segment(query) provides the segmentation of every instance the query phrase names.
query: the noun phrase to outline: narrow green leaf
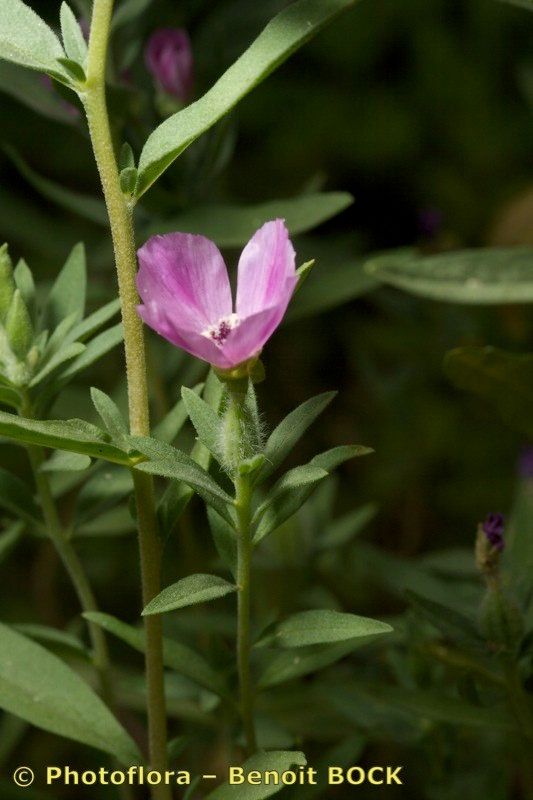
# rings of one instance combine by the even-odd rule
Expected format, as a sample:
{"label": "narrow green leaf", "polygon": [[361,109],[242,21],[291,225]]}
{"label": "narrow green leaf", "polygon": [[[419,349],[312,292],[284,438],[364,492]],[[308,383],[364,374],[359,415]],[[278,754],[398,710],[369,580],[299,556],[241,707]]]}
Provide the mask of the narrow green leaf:
{"label": "narrow green leaf", "polygon": [[81,355],[72,362],[62,374],[62,380],[70,380],[85,369],[108,353],[113,348],[122,343],[123,339],[123,331],[122,324],[120,323],[110,328],[106,329],[88,342],[84,351]]}
{"label": "narrow green leaf", "polygon": [[101,226],[108,227],[108,218],[105,204],[97,198],[68,188],[39,174],[27,164],[14,148],[4,145],[3,149],[22,175],[34,189],[46,199],[51,201],[61,208],[77,214],[81,217]]}
{"label": "narrow green leaf", "polygon": [[328,192],[302,195],[291,199],[281,199],[255,205],[212,205],[193,208],[171,219],[153,223],[147,230],[147,235],[160,234],[177,230],[204,235],[216,242],[219,247],[243,247],[257,229],[267,221],[277,218],[283,218],[292,236],[312,229],[344,210],[353,202],[353,197],[345,192]]}
{"label": "narrow green leaf", "polygon": [[67,631],[42,625],[31,623],[20,623],[13,626],[18,632],[46,646],[51,645],[59,646],[74,651],[79,654],[87,654],[87,650],[81,641],[75,636]]}
{"label": "narrow green leaf", "polygon": [[[244,763],[243,768],[246,775],[254,771],[261,773],[272,771],[278,775],[294,767],[305,766],[307,762],[303,753],[296,751],[267,751],[257,753]],[[275,794],[285,787],[283,783],[263,782],[257,785],[245,783],[238,786],[232,785],[228,782],[221,785],[206,796],[207,800],[235,800],[236,795],[241,800],[262,800]]]}
{"label": "narrow green leaf", "polygon": [[287,492],[309,486],[317,483],[328,476],[328,472],[324,469],[315,466],[311,464],[306,464],[290,470],[278,480],[263,502],[257,509],[253,516],[252,524],[256,524],[270,506],[282,495]]}
{"label": "narrow green leaf", "polygon": [[192,423],[200,440],[216,459],[220,460],[220,432],[221,422],[216,412],[201,398],[192,390],[186,387],[182,387],[182,398]]}
{"label": "narrow green leaf", "polygon": [[485,304],[533,302],[533,248],[516,247],[508,248],[474,249],[428,256],[420,256],[412,251],[398,251],[372,259],[366,266],[366,270],[373,278],[421,296],[437,300],[462,303]]}
{"label": "narrow green leaf", "polygon": [[[197,684],[220,695],[224,695],[226,690],[220,678],[200,654],[188,647],[165,637],[163,643],[163,658],[165,666],[188,678]],[[99,625],[105,630],[117,637],[139,652],[145,653],[145,637],[143,628],[136,628],[121,621],[110,615],[99,612],[87,612],[82,615],[87,619]]]}
{"label": "narrow green leaf", "polygon": [[20,478],[1,467],[0,468],[0,507],[32,524],[39,526],[43,525],[42,516],[40,510],[34,501],[32,492],[29,488]]}
{"label": "narrow green leaf", "polygon": [[336,396],[336,392],[327,392],[316,396],[306,401],[288,415],[273,431],[267,441],[264,454],[266,462],[259,476],[259,483],[266,479],[283,461],[301,437],[314,421]]}
{"label": "narrow green leaf", "polygon": [[156,440],[142,437],[131,437],[131,444],[152,460],[141,463],[136,467],[142,471],[181,481],[199,494],[205,502],[214,507],[229,523],[233,522],[227,506],[233,506],[233,500],[197,462],[177,449]]}
{"label": "narrow green leaf", "polygon": [[237,569],[237,542],[235,529],[211,507],[207,507],[207,513],[209,524],[216,549],[222,561],[228,568],[234,577],[236,577]]}
{"label": "narrow green leaf", "polygon": [[72,328],[67,340],[78,341],[84,341],[93,335],[120,311],[120,300],[117,298],[98,309]]}
{"label": "narrow green leaf", "polygon": [[294,614],[276,627],[275,640],[280,646],[288,648],[299,647],[343,641],[357,637],[363,637],[389,633],[392,629],[390,625],[376,620],[352,614],[331,610],[310,610]]}
{"label": "narrow green leaf", "polygon": [[5,710],[18,716],[36,726],[112,754],[124,765],[141,764],[141,756],[134,742],[91,688],[74,672],[58,658],[36,643],[6,626],[0,623],[0,645],[4,656],[0,661],[0,706]]}
{"label": "narrow green leaf", "polygon": [[159,614],[222,597],[237,590],[236,586],[217,576],[206,574],[195,574],[186,577],[166,588],[149,603],[142,612],[143,616]]}
{"label": "narrow green leaf", "polygon": [[519,431],[533,438],[533,418],[531,411],[533,400],[533,355],[516,355],[491,347],[473,347],[460,348],[447,352],[444,363],[444,370],[449,379],[459,388],[481,397],[493,405],[507,424]]}
{"label": "narrow green leaf", "polygon": [[341,12],[353,4],[354,0],[298,0],[272,19],[257,39],[202,98],[166,120],[149,137],[140,156],[137,195],[142,195],[185,148],[226,114],[251,90],[294,52]]}
{"label": "narrow green leaf", "polygon": [[328,525],[324,533],[320,535],[315,544],[316,548],[320,550],[331,548],[341,547],[349,542],[360,533],[375,516],[377,512],[377,507],[374,503],[369,503],[353,511],[334,521]]}
{"label": "narrow green leaf", "polygon": [[106,441],[104,434],[95,427],[81,420],[51,421],[40,421],[17,416],[9,413],[0,411],[0,434],[14,440],[28,444],[35,444],[54,449],[66,450],[130,466],[130,461],[125,453]]}
{"label": "narrow green leaf", "polygon": [[75,245],[52,287],[46,303],[45,320],[45,327],[53,329],[65,318],[72,314],[76,314],[76,320],[80,322],[84,314],[86,291],[86,262],[84,245],[80,243]]}
{"label": "narrow green leaf", "polygon": [[87,347],[81,342],[73,342],[63,347],[58,351],[47,361],[45,365],[32,379],[29,385],[31,387],[36,386],[46,378],[49,378],[60,366],[82,354]]}
{"label": "narrow green leaf", "polygon": [[127,423],[118,407],[114,402],[107,394],[96,388],[92,387],[90,391],[92,402],[106,429],[113,439],[122,446],[128,433]]}
{"label": "narrow green leaf", "polygon": [[312,458],[310,464],[330,472],[335,469],[343,463],[354,458],[371,454],[374,452],[371,448],[359,445],[343,445],[332,448]]}
{"label": "narrow green leaf", "polygon": [[443,605],[423,596],[409,589],[406,593],[408,599],[417,611],[435,627],[446,635],[459,640],[467,640],[471,643],[484,644],[474,621],[463,615],[456,610]]}
{"label": "narrow green leaf", "polygon": [[89,456],[71,452],[57,450],[52,454],[48,460],[44,462],[40,469],[44,472],[81,471],[88,469],[91,464],[91,460]]}
{"label": "narrow green leaf", "polygon": [[18,520],[5,528],[0,535],[0,564],[7,559],[24,535],[25,522]]}
{"label": "narrow green leaf", "polygon": [[56,60],[65,55],[58,39],[54,33],[34,11],[20,0],[2,0],[0,7],[0,58],[40,71],[57,71]]}
{"label": "narrow green leaf", "polygon": [[[152,433],[153,437],[163,442],[170,444],[174,441],[180,431],[188,418],[188,413],[184,402],[181,398],[159,424],[155,426]],[[202,391],[204,384],[200,383],[191,391],[198,393]]]}
{"label": "narrow green leaf", "polygon": [[60,21],[63,44],[66,53],[69,58],[83,66],[84,66],[87,55],[87,45],[84,37],[77,20],[68,4],[63,2],[60,8]]}

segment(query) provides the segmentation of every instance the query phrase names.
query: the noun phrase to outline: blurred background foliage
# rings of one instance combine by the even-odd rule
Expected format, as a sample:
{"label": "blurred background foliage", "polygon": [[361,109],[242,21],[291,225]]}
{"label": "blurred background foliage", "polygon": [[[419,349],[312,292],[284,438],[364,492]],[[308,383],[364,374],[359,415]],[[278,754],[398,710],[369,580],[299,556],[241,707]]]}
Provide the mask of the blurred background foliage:
{"label": "blurred background foliage", "polygon": [[[441,371],[444,352],[459,345],[488,343],[521,353],[533,347],[533,322],[527,306],[469,307],[429,301],[375,286],[361,272],[363,255],[411,244],[431,253],[463,246],[533,244],[533,149],[530,142],[533,95],[533,15],[494,0],[363,0],[245,99],[233,114],[189,150],[140,204],[139,223],[142,232],[207,203],[257,203],[317,191],[340,190],[352,193],[355,203],[314,231],[294,238],[297,252],[318,262],[285,325],[264,352],[268,380],[257,388],[268,428],[311,394],[338,387],[339,397],[293,456],[295,464],[327,447],[351,441],[374,447],[374,456],[343,466],[338,480],[323,487],[293,525],[273,537],[259,557],[258,613],[266,625],[277,613],[320,604],[397,620],[398,636],[336,665],[333,684],[315,680],[273,690],[265,726],[275,744],[300,746],[303,732],[312,763],[336,747],[340,762],[404,764],[404,788],[359,787],[360,795],[443,799],[465,794],[493,799],[522,796],[515,753],[505,762],[505,736],[490,713],[458,726],[452,712],[395,707],[393,690],[419,687],[459,698],[470,690],[427,647],[434,640],[406,609],[406,587],[475,618],[483,589],[472,560],[476,526],[489,510],[510,513],[517,487],[516,461],[525,442],[480,401],[454,390]],[[40,280],[51,281],[76,241],[86,241],[93,306],[113,297],[115,281],[107,231],[85,196],[98,197],[97,178],[83,121],[54,87],[34,84],[36,106],[52,104],[55,120],[21,103],[20,71],[1,66],[0,240],[9,242],[14,256],[24,256]],[[196,56],[196,95],[203,93],[285,3],[274,0],[185,0],[145,3],[146,11],[119,29],[115,38],[112,102],[118,137],[130,141],[136,153],[159,117],[141,54],[144,42],[155,27],[182,25],[190,32]],[[1,567],[5,618],[64,627],[77,612],[74,598],[49,543],[24,540]],[[132,622],[138,615],[136,552],[129,539],[111,535],[80,539],[78,546],[92,576],[102,609]],[[167,543],[166,582],[217,563],[201,507],[194,504],[184,518],[179,533]],[[200,769],[228,758],[223,743],[209,728],[209,699],[176,682],[173,716],[203,737],[201,746],[187,744],[186,758]],[[155,418],[160,417],[177,399],[182,381],[191,385],[202,378],[201,369],[150,335]],[[12,758],[10,743],[25,735],[25,761],[77,761],[70,745],[61,750],[53,736],[6,725],[6,758]],[[201,641],[232,623],[224,601],[217,616],[195,611],[171,615],[170,632]],[[330,516],[340,517],[356,508],[362,513],[361,525],[351,524],[337,555],[319,545]],[[57,403],[53,415],[94,418],[86,388],[73,385]],[[115,351],[90,376],[91,383],[124,400]],[[129,669],[122,683],[125,698],[136,707],[135,661],[117,646]],[[81,194],[85,216],[75,213],[71,198],[54,200],[50,184]],[[57,3],[43,0],[32,5],[46,19],[56,21]],[[23,469],[23,454],[3,444],[3,457]],[[229,248],[228,259],[234,264],[238,250]]]}

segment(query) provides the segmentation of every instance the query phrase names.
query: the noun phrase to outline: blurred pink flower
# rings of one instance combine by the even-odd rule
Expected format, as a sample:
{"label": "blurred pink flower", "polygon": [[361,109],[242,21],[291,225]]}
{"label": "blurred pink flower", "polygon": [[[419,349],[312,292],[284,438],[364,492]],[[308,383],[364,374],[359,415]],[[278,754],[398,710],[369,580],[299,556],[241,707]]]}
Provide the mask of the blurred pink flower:
{"label": "blurred pink flower", "polygon": [[176,97],[183,103],[188,102],[192,96],[193,86],[193,54],[190,40],[186,30],[179,28],[162,28],[153,32],[149,39],[145,48],[145,62],[157,85],[165,92]]}
{"label": "blurred pink flower", "polygon": [[143,304],[138,307],[139,315],[155,331],[175,345],[221,369],[231,369],[257,355],[281,322],[296,285],[295,253],[283,220],[279,219],[265,223],[253,236],[245,247],[239,260],[235,312],[227,270],[221,254],[215,244],[203,236],[181,233],[152,236],[138,252],[140,267],[137,278],[137,287]]}

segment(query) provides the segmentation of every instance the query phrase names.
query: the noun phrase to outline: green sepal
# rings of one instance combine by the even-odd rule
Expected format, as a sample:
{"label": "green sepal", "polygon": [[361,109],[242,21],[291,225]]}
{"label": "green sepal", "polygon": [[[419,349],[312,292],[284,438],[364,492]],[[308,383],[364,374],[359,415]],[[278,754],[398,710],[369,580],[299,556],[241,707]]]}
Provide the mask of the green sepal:
{"label": "green sepal", "polygon": [[22,297],[20,290],[15,289],[7,314],[5,322],[5,329],[13,353],[20,359],[24,359],[31,347],[34,335],[33,328],[29,313],[26,305]]}
{"label": "green sepal", "polygon": [[15,289],[15,284],[13,276],[13,267],[11,259],[9,255],[7,242],[0,247],[0,321],[4,321],[11,303]]}

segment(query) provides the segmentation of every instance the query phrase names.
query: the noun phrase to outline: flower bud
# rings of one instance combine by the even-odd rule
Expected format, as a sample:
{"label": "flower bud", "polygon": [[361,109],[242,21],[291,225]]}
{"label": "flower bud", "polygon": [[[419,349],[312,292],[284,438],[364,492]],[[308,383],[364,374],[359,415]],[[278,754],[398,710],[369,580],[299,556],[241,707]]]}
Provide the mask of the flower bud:
{"label": "flower bud", "polygon": [[25,358],[32,345],[33,339],[33,328],[29,313],[26,305],[19,290],[17,288],[13,295],[11,303],[8,310],[5,322],[5,329],[9,343],[13,353],[21,360]]}
{"label": "flower bud", "polygon": [[7,244],[3,244],[0,248],[0,321],[4,322],[15,291],[15,283],[13,277],[13,267],[11,259],[9,255]]}
{"label": "flower bud", "polygon": [[503,515],[496,513],[489,513],[484,522],[478,526],[475,549],[476,559],[476,564],[479,570],[487,576],[491,576],[497,573],[499,566],[500,555],[505,546],[504,536],[505,526]]}
{"label": "flower bud", "polygon": [[[193,55],[189,37],[185,29],[171,28],[163,28],[155,31],[149,39],[145,49],[145,63],[159,89],[165,94],[177,99],[181,105],[186,104],[192,96],[193,84]],[[172,112],[179,108],[167,109]]]}

